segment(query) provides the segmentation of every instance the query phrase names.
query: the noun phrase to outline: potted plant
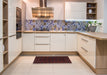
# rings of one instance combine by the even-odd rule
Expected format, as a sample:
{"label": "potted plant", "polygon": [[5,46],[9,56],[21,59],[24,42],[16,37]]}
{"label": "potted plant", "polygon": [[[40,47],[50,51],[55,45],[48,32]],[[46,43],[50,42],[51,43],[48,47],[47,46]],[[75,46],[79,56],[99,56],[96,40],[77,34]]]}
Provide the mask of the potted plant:
{"label": "potted plant", "polygon": [[87,31],[95,32],[96,30],[97,29],[97,32],[98,30],[97,26],[98,27],[102,25],[102,23],[98,23],[97,21],[89,21],[87,25],[86,24]]}

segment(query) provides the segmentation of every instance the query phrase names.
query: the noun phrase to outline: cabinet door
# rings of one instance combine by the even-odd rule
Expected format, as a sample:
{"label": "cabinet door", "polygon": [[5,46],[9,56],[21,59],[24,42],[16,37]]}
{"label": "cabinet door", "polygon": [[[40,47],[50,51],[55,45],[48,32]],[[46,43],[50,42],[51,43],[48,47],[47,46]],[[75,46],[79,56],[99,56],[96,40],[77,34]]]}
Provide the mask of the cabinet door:
{"label": "cabinet door", "polygon": [[89,54],[88,59],[90,60],[88,60],[91,65],[95,68],[96,68],[96,39],[90,38],[89,39],[89,46],[90,44],[89,48],[90,46],[89,50]]}
{"label": "cabinet door", "polygon": [[0,73],[3,69],[3,57],[2,46],[2,40],[0,40]]}
{"label": "cabinet door", "polygon": [[3,3],[2,5],[2,0],[0,0],[0,38],[2,38],[2,33],[3,35],[2,30],[2,7]]}
{"label": "cabinet door", "polygon": [[54,33],[52,34],[51,35],[51,51],[66,51],[65,48],[65,34],[63,33]]}
{"label": "cabinet door", "polygon": [[35,42],[34,37],[34,33],[24,33],[23,36],[23,51],[35,51],[34,42]]}
{"label": "cabinet door", "polygon": [[81,37],[78,33],[77,37],[78,41],[77,42],[77,48],[79,53],[82,54],[81,51],[81,43],[82,45],[81,38]]}
{"label": "cabinet door", "polygon": [[18,54],[17,53],[17,49],[16,36],[11,36],[13,37],[9,37],[9,42],[8,40],[9,45],[8,43],[9,47],[8,45],[9,58],[9,63],[10,63],[16,58]]}
{"label": "cabinet door", "polygon": [[77,35],[75,34],[66,34],[66,51],[77,51]]}
{"label": "cabinet door", "polygon": [[19,54],[22,50],[22,38],[16,40],[17,42],[17,53]]}
{"label": "cabinet door", "polygon": [[65,19],[86,19],[86,2],[65,2]]}
{"label": "cabinet door", "polygon": [[8,6],[9,4],[8,9],[8,14],[9,12],[8,17],[9,15],[8,20],[8,36],[10,36],[16,34],[16,5],[15,0],[8,0]]}

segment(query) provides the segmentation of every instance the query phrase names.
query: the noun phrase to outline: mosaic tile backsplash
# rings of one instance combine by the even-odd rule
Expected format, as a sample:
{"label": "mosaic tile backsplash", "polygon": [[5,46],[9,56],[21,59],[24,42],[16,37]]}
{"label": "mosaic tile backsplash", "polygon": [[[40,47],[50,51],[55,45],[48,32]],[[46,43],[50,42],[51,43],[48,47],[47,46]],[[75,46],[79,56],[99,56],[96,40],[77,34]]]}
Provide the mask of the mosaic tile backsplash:
{"label": "mosaic tile backsplash", "polygon": [[86,31],[86,26],[88,23],[88,21],[72,21],[58,20],[26,20],[25,30],[29,30],[38,31],[47,31],[56,30],[69,31]]}

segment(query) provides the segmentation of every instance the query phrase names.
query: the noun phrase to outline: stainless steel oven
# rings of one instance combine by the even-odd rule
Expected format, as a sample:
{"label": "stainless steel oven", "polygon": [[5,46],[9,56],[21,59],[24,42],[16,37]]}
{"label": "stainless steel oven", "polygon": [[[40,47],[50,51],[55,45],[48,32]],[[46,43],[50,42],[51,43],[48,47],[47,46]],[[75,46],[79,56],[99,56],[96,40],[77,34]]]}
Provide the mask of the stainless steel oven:
{"label": "stainless steel oven", "polygon": [[16,38],[18,39],[22,37],[22,31],[21,33],[22,29],[22,10],[18,7],[16,7]]}

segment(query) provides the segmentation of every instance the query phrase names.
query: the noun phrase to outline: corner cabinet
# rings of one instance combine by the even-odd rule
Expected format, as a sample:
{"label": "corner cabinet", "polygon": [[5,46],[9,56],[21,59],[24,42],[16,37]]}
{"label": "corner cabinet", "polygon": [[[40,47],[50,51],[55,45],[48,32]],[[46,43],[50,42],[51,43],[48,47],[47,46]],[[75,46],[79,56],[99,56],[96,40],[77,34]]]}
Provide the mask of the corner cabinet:
{"label": "corner cabinet", "polygon": [[95,69],[96,67],[96,39],[85,36],[81,35],[78,35],[78,51],[81,56],[86,60],[87,60],[87,62],[91,64]]}
{"label": "corner cabinet", "polygon": [[1,39],[0,42],[0,73],[3,69],[3,47],[2,49],[3,43],[2,45],[3,41]]}
{"label": "corner cabinet", "polygon": [[22,47],[23,51],[35,51],[35,47],[34,46],[35,42],[34,37],[34,33],[23,33],[23,40],[22,38],[23,42],[23,49]]}
{"label": "corner cabinet", "polygon": [[66,34],[64,33],[51,33],[51,51],[66,51],[65,47],[66,49],[65,45],[65,41],[66,37],[65,38]]}

